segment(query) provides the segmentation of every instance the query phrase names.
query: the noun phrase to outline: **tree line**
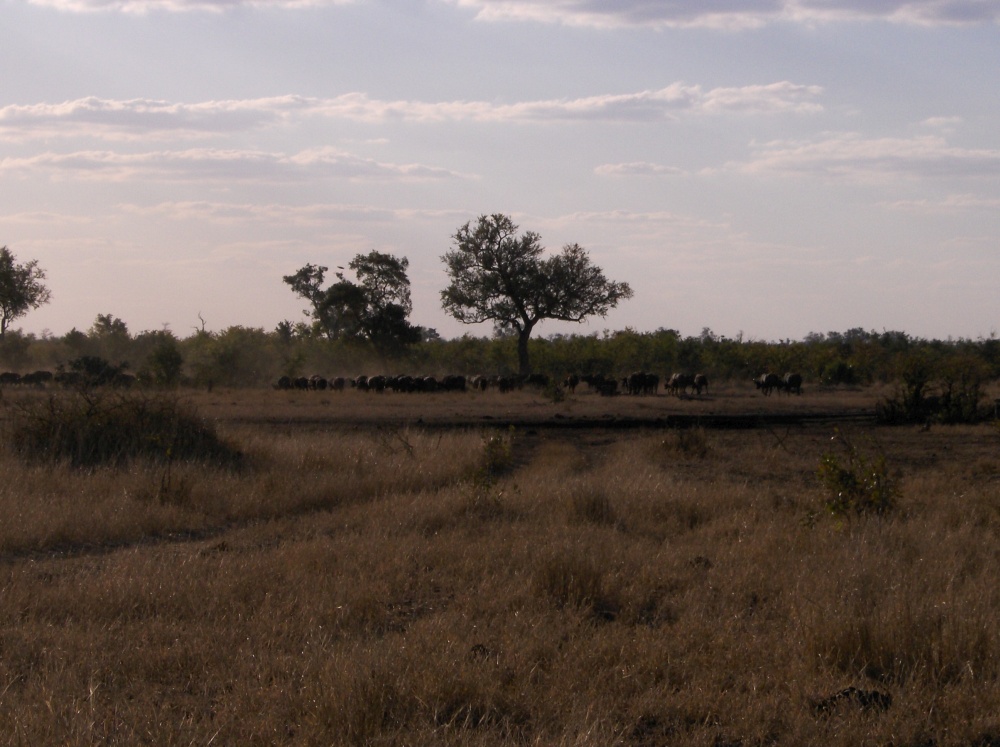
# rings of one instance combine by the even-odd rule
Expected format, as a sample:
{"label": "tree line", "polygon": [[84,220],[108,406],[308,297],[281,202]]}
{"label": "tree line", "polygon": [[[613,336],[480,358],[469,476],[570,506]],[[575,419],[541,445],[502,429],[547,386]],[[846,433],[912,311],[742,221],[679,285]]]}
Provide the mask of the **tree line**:
{"label": "tree line", "polygon": [[146,382],[163,386],[263,386],[283,376],[415,373],[437,375],[543,373],[556,380],[570,373],[622,376],[635,371],[703,372],[714,380],[750,380],[765,371],[802,373],[810,384],[849,386],[899,382],[901,411],[912,411],[935,391],[951,402],[979,402],[986,383],[1000,378],[1000,339],[926,340],[897,331],[853,329],[842,332],[811,333],[802,340],[763,341],[719,336],[706,328],[697,336],[684,336],[672,328],[640,333],[631,329],[579,335],[531,336],[544,319],[575,321],[602,315],[633,295],[629,284],[608,280],[578,244],[567,245],[557,254],[546,256],[537,233],[520,231],[508,216],[494,213],[462,225],[452,237],[452,248],[443,257],[450,283],[441,293],[442,308],[466,324],[492,323],[493,335],[442,339],[434,330],[412,325],[408,259],[374,251],[360,255],[334,273],[336,280],[327,285],[327,267],[309,263],[282,281],[308,304],[303,322],[282,321],[273,330],[236,326],[212,333],[203,327],[184,339],[167,329],[132,334],[125,321],[110,314],[99,314],[90,329],[41,338],[10,328],[12,322],[51,299],[36,261],[19,263],[7,247],[0,248],[0,368],[16,371],[92,365],[97,358]]}
{"label": "tree line", "polygon": [[[200,330],[181,338],[168,329],[131,333],[125,321],[110,314],[99,314],[87,331],[73,329],[63,335],[41,337],[9,329],[0,344],[0,368],[22,372],[54,368],[85,356],[104,358],[150,382],[165,385],[265,387],[281,376],[411,373],[514,374],[519,372],[518,339],[512,335],[426,339],[386,356],[355,340],[289,336],[283,330],[236,326],[217,331]],[[925,392],[928,386],[968,389],[1000,378],[1000,340],[995,337],[976,339],[928,340],[897,331],[879,331],[858,328],[840,332],[814,333],[801,340],[766,341],[716,335],[710,328],[690,337],[670,328],[641,333],[630,329],[587,334],[557,334],[528,341],[534,370],[559,380],[569,373],[599,373],[620,377],[635,371],[652,371],[665,375],[675,371],[704,372],[714,381],[747,381],[765,371],[802,373],[808,386],[861,386],[896,382]]]}

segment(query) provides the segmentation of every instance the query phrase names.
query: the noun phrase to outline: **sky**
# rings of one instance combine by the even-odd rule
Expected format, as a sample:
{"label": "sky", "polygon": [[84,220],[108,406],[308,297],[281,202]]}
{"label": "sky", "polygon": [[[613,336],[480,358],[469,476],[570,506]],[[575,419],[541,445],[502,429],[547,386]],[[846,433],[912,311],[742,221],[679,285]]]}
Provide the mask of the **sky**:
{"label": "sky", "polygon": [[335,268],[372,249],[408,258],[414,308],[411,320],[449,337],[492,334],[489,325],[461,325],[442,310],[439,293],[449,284],[442,259],[460,226],[484,214],[505,213],[553,252],[577,242],[610,279],[629,283],[635,295],[608,314],[579,324],[543,322],[537,335],[669,330],[776,341],[859,327],[936,339],[990,337],[1000,328],[1000,0],[195,0],[0,0],[0,241],[21,261],[35,259],[46,272],[52,301],[14,324],[41,336],[88,329],[99,313],[122,318],[133,333],[168,328],[179,336],[238,325],[272,330],[281,320],[303,321],[305,305],[281,279],[309,263]]}

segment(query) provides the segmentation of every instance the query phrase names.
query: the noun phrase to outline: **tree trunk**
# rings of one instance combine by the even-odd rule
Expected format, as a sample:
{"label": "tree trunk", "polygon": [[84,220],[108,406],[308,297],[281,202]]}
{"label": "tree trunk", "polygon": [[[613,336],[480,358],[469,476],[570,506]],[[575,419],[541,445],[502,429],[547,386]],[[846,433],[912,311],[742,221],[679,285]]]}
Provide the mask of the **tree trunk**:
{"label": "tree trunk", "polygon": [[531,327],[526,327],[518,332],[517,348],[519,367],[519,375],[526,376],[531,373],[528,344],[531,332]]}

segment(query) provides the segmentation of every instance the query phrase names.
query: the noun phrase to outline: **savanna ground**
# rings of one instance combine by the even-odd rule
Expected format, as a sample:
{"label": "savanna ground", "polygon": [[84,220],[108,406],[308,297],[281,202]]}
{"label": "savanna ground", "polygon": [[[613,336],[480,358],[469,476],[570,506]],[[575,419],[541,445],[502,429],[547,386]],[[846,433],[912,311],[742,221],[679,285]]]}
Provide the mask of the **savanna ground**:
{"label": "savanna ground", "polygon": [[[420,395],[219,390],[181,396],[245,457],[227,466],[160,460],[86,469],[25,459],[8,447],[0,455],[0,742],[7,744],[598,745],[887,745],[917,747],[1000,745],[1000,436],[995,425],[878,428],[869,420],[880,390],[808,390],[800,397],[764,396],[734,383],[702,398],[570,396],[558,403],[536,392]],[[881,456],[898,491],[894,507],[879,515],[830,514],[830,492],[816,476],[824,454],[845,462],[849,445],[861,456]],[[47,395],[4,392],[4,418],[15,418],[23,400]]]}

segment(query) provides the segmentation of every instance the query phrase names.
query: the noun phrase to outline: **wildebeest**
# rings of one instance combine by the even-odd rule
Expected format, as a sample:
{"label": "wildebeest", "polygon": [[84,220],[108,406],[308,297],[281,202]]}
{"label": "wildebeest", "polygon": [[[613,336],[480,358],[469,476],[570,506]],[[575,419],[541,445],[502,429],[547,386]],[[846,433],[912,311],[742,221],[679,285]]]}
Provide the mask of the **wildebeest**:
{"label": "wildebeest", "polygon": [[769,396],[773,390],[778,389],[780,390],[783,386],[783,381],[781,377],[776,374],[770,373],[766,373],[753,380],[757,389],[761,391],[765,396]]}
{"label": "wildebeest", "polygon": [[801,395],[802,391],[802,376],[798,373],[786,373],[786,374],[783,380],[783,390],[787,393]]}
{"label": "wildebeest", "polygon": [[441,388],[447,391],[466,391],[467,385],[467,378],[463,375],[455,374],[445,375],[441,383]]}
{"label": "wildebeest", "polygon": [[703,389],[707,392],[709,384],[707,376],[703,373],[699,373],[694,376],[693,386],[697,394],[700,396]]}
{"label": "wildebeest", "polygon": [[563,387],[572,393],[576,393],[574,392],[580,381],[580,377],[576,374],[568,374],[563,381]]}
{"label": "wildebeest", "polygon": [[517,379],[519,386],[531,386],[543,389],[549,385],[549,378],[547,374],[541,373],[533,373],[517,377]]}
{"label": "wildebeest", "polygon": [[667,381],[666,387],[669,393],[678,396],[686,393],[688,387],[695,387],[695,375],[687,373],[673,373]]}
{"label": "wildebeest", "polygon": [[337,391],[344,391],[346,384],[346,379],[343,377],[335,377],[328,380],[329,386],[332,390]]}
{"label": "wildebeest", "polygon": [[623,386],[627,393],[634,395],[656,394],[659,386],[659,375],[641,372],[635,372],[623,379]]}
{"label": "wildebeest", "polygon": [[8,385],[21,383],[21,374],[14,372],[2,372],[0,375],[0,385]]}
{"label": "wildebeest", "polygon": [[309,379],[309,389],[320,391],[326,390],[329,381],[324,377],[319,375],[312,375]]}
{"label": "wildebeest", "polygon": [[20,380],[20,384],[42,386],[43,384],[53,381],[54,375],[52,372],[44,370],[39,370],[21,376]]}

